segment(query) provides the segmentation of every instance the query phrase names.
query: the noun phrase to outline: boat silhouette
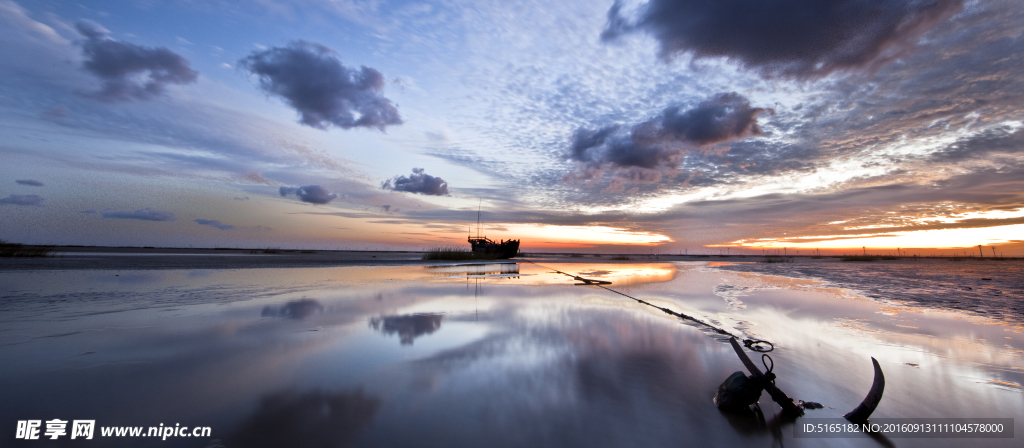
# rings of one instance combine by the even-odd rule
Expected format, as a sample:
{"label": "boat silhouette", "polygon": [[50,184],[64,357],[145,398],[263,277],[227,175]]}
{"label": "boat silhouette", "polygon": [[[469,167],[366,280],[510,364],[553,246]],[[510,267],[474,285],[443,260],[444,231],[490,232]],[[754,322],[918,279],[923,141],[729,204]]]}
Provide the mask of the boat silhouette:
{"label": "boat silhouette", "polygon": [[478,204],[478,217],[477,236],[468,236],[468,241],[471,245],[472,251],[476,258],[484,258],[509,259],[515,257],[518,253],[520,242],[518,239],[503,240],[496,242],[482,235],[480,230],[481,222],[481,211]]}

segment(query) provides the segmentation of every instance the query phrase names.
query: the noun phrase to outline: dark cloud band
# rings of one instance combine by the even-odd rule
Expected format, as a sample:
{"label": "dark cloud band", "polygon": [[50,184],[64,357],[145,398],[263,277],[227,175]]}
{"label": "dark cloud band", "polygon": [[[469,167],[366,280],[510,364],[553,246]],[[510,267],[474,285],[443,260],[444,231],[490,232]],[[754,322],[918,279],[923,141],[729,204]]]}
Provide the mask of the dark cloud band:
{"label": "dark cloud band", "polygon": [[727,57],[769,76],[810,77],[826,75],[838,70],[875,68],[898,57],[915,38],[960,10],[964,0],[741,0],[696,1],[686,0],[651,0],[642,7],[634,21],[623,16],[621,0],[617,0],[608,13],[608,21],[602,40],[612,40],[624,34],[642,31],[658,39],[662,56],[667,58],[677,54],[690,53],[696,58]]}

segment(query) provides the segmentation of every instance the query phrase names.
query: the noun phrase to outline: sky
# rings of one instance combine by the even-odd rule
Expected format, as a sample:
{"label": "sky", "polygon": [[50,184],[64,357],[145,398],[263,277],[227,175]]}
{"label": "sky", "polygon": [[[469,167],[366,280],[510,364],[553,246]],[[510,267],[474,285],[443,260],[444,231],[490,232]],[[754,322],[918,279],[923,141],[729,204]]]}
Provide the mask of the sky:
{"label": "sky", "polygon": [[961,253],[1024,255],[1024,5],[1016,1],[906,0],[784,0],[515,1],[190,0],[0,1],[0,239],[28,244],[401,250],[463,245],[481,217],[481,232],[494,240],[520,238],[523,250],[634,253],[760,253],[770,251]]}

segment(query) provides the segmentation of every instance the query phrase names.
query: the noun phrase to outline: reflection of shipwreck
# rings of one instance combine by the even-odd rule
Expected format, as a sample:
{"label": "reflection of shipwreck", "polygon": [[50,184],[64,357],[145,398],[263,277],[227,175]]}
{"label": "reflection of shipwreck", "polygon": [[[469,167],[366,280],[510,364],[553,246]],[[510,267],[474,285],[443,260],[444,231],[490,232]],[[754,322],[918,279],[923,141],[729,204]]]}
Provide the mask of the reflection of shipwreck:
{"label": "reflection of shipwreck", "polygon": [[471,245],[472,251],[475,257],[482,258],[509,259],[516,256],[519,250],[520,240],[502,240],[499,242],[495,242],[480,234],[480,210],[478,207],[478,221],[477,236],[472,236],[468,237],[468,241]]}
{"label": "reflection of shipwreck", "polygon": [[520,278],[520,271],[518,263],[501,262],[503,263],[470,264],[427,266],[432,277],[446,278]]}

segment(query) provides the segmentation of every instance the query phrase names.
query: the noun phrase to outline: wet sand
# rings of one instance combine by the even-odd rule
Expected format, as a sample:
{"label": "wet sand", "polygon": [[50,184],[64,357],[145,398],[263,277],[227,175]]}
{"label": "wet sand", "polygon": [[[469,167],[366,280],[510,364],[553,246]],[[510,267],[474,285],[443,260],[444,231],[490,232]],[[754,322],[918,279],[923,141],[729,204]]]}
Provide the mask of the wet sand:
{"label": "wet sand", "polygon": [[794,423],[780,417],[780,408],[764,394],[759,404],[765,415],[721,413],[710,400],[720,382],[743,366],[721,336],[593,286],[581,286],[543,265],[556,263],[559,270],[612,282],[611,288],[714,324],[736,335],[772,340],[777,385],[794,398],[822,403],[825,409],[807,411],[806,418],[839,417],[860,403],[872,382],[871,356],[879,360],[888,384],[874,418],[1014,418],[1017,437],[1024,433],[1024,326],[964,311],[891,303],[819,281],[726,270],[728,263],[559,258],[516,264],[435,264],[398,260],[403,265],[244,269],[80,269],[0,270],[0,358],[15,361],[0,363],[0,438],[12,440],[15,419],[96,418],[98,426],[174,424],[212,426],[212,439],[104,439],[104,446],[599,446],[908,446],[1019,446],[1019,439],[794,438]]}

